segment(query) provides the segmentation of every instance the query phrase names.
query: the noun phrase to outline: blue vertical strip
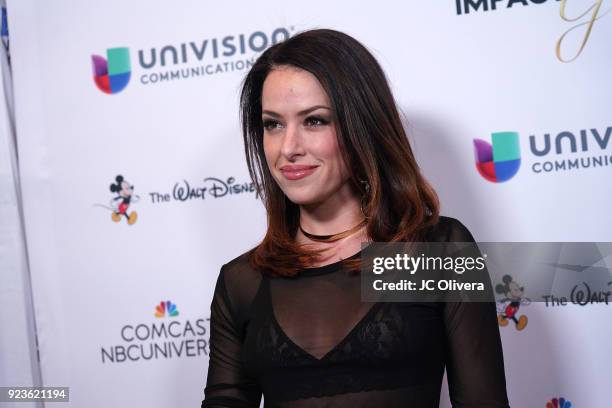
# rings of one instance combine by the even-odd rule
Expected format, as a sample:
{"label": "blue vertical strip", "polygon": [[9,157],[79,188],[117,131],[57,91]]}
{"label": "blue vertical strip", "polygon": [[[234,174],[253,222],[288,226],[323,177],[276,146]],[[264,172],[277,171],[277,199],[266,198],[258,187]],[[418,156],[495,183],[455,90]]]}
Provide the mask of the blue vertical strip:
{"label": "blue vertical strip", "polygon": [[7,11],[6,6],[2,6],[1,11],[1,18],[0,37],[1,39],[10,61],[9,44],[8,22],[7,15]]}
{"label": "blue vertical strip", "polygon": [[6,6],[5,8],[4,5],[1,9],[2,13],[1,17],[1,21],[2,27],[1,25],[0,35],[3,37],[8,37],[7,15],[7,13]]}

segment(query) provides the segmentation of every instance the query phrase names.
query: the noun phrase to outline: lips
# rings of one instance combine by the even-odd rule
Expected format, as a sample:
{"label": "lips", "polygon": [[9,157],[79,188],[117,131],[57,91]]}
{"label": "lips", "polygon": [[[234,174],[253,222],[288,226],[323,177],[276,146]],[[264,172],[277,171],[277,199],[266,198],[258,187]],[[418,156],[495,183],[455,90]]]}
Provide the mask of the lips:
{"label": "lips", "polygon": [[285,178],[289,180],[296,180],[301,179],[308,176],[314,172],[318,166],[306,165],[287,165],[280,168]]}

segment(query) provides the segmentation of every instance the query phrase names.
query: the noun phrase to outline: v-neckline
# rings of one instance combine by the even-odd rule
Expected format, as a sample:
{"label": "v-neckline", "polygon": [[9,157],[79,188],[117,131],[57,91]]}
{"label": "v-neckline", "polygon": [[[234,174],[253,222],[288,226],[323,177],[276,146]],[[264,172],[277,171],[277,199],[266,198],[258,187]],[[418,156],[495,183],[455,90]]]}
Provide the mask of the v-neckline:
{"label": "v-neckline", "polygon": [[275,313],[271,295],[270,287],[268,281],[268,299],[269,311],[271,315],[271,319],[273,324],[279,333],[286,341],[297,352],[317,363],[322,363],[338,350],[355,335],[355,334],[370,318],[382,304],[382,302],[375,302],[362,317],[358,320],[344,337],[335,345],[326,352],[323,356],[319,358],[307,351],[293,340],[285,331],[278,320]]}

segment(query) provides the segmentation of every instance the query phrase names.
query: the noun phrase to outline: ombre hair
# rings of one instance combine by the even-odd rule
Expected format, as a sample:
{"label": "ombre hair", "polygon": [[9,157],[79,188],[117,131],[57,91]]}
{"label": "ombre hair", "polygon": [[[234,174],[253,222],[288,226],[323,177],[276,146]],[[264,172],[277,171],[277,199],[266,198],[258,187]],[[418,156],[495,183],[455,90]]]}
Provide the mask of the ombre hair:
{"label": "ombre hair", "polygon": [[[367,219],[366,231],[369,238],[375,242],[418,241],[427,227],[437,224],[439,215],[439,202],[435,192],[422,175],[416,162],[385,74],[373,55],[359,42],[349,35],[330,29],[316,29],[303,32],[270,47],[258,58],[243,81],[240,99],[240,116],[248,170],[267,211],[267,232],[261,243],[249,252],[250,265],[271,276],[292,276],[302,269],[313,266],[322,250],[309,249],[306,244],[298,244],[295,239],[299,224],[299,206],[289,200],[273,178],[267,165],[264,152],[261,96],[265,79],[272,70],[280,66],[293,66],[309,72],[317,78],[330,100],[337,132],[338,145],[350,174],[349,183],[356,193],[364,198],[362,209]],[[358,269],[359,259],[343,261],[345,267],[352,270]],[[364,187],[363,180],[369,183],[369,193]]]}

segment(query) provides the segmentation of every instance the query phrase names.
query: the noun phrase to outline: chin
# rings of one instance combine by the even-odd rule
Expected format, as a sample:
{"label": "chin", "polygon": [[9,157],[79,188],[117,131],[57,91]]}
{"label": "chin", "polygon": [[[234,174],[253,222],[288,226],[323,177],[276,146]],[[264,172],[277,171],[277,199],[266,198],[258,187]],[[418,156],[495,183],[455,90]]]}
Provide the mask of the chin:
{"label": "chin", "polygon": [[292,202],[297,205],[309,205],[314,204],[320,201],[316,199],[308,197],[292,195],[287,195],[287,196],[290,200]]}
{"label": "chin", "polygon": [[288,191],[284,192],[291,202],[297,205],[309,205],[318,203],[323,201],[323,197],[319,194],[314,194],[310,192],[306,191]]}

